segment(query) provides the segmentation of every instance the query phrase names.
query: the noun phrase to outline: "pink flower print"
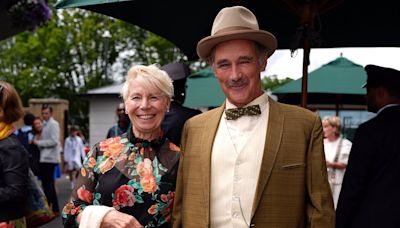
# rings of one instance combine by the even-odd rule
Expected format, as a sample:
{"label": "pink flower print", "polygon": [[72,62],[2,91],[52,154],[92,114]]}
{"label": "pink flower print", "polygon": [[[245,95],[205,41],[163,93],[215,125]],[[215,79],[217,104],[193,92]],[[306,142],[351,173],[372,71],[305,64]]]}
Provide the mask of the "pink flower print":
{"label": "pink flower print", "polygon": [[113,202],[113,207],[118,210],[119,210],[121,206],[124,207],[130,206],[129,207],[133,206],[136,201],[135,197],[133,194],[134,188],[128,185],[121,185],[115,192],[115,197],[113,197],[112,204]]}
{"label": "pink flower print", "polygon": [[152,175],[153,171],[152,162],[150,159],[146,158],[145,157],[144,161],[139,163],[136,168],[137,173],[142,177],[143,177],[147,176]]}

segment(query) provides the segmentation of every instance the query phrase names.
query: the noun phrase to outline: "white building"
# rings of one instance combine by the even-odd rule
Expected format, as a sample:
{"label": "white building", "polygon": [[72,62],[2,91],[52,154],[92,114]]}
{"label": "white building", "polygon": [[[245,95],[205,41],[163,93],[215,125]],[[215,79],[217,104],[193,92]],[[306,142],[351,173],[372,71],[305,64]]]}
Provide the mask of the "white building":
{"label": "white building", "polygon": [[120,92],[123,84],[114,84],[112,85],[106,86],[90,90],[84,95],[89,101],[89,143],[92,147],[96,143],[106,138],[107,133],[108,129],[112,126],[117,122],[116,109],[117,105],[123,100],[120,96]]}

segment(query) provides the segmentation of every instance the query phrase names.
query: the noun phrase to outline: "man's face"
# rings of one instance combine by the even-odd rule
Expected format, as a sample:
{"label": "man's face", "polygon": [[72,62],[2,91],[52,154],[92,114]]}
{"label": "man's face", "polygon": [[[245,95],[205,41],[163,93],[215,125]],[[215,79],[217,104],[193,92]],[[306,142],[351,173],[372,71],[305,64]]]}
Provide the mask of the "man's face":
{"label": "man's face", "polygon": [[117,110],[117,114],[118,118],[119,119],[123,118],[125,114],[125,107],[124,103],[120,103],[118,106]]}
{"label": "man's face", "polygon": [[233,104],[238,107],[242,107],[249,103],[259,96],[263,93],[261,85],[260,72],[264,70],[265,64],[263,66],[259,63],[254,42],[247,40],[234,40],[223,42],[217,45],[214,50],[214,61],[212,64],[215,74],[226,97]]}
{"label": "man's face", "polygon": [[49,108],[45,108],[47,109],[43,109],[41,112],[42,118],[46,121],[48,121],[51,116],[51,113]]}

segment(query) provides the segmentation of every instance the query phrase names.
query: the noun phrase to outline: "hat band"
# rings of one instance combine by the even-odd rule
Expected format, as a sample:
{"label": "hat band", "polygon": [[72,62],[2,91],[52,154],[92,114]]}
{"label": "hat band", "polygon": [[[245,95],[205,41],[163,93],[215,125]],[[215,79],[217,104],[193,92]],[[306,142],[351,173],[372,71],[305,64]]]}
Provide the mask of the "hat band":
{"label": "hat band", "polygon": [[234,26],[230,27],[224,28],[220,30],[219,30],[213,34],[213,36],[216,35],[222,34],[233,31],[242,30],[255,30],[255,29],[247,27],[239,26]]}

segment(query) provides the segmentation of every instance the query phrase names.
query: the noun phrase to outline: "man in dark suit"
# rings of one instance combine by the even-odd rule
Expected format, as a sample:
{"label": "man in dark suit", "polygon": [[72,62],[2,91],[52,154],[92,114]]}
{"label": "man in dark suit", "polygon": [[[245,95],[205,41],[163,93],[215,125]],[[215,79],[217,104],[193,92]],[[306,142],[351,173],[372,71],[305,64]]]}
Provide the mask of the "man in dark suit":
{"label": "man in dark suit", "polygon": [[172,80],[173,80],[174,94],[173,98],[171,102],[169,111],[166,114],[161,126],[167,138],[176,145],[180,145],[180,141],[182,129],[186,120],[196,115],[201,113],[201,111],[182,106],[185,100],[186,88],[186,79],[190,72],[190,70],[188,66],[182,63],[170,63],[161,67],[162,70],[166,71]]}
{"label": "man in dark suit", "polygon": [[366,85],[367,95],[366,94],[368,111],[377,113],[377,116],[359,126],[356,133],[350,154],[347,168],[342,186],[336,213],[336,228],[355,228],[382,227],[389,228],[400,227],[400,114],[400,71],[373,65],[367,65],[365,68],[368,76]]}

